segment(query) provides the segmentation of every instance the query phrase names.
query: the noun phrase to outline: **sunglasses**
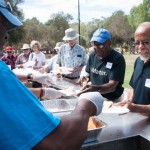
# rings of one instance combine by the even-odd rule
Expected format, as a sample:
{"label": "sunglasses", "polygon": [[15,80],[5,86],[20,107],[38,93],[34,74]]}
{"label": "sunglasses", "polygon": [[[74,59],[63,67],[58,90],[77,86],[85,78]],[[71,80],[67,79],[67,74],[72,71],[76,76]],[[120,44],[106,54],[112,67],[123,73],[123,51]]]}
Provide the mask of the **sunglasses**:
{"label": "sunglasses", "polygon": [[138,47],[141,43],[142,46],[146,46],[150,45],[150,41],[137,41],[133,43],[133,46]]}
{"label": "sunglasses", "polygon": [[104,44],[107,42],[101,43],[94,41],[92,41],[91,44],[92,46],[96,46],[100,48],[100,49],[104,48]]}

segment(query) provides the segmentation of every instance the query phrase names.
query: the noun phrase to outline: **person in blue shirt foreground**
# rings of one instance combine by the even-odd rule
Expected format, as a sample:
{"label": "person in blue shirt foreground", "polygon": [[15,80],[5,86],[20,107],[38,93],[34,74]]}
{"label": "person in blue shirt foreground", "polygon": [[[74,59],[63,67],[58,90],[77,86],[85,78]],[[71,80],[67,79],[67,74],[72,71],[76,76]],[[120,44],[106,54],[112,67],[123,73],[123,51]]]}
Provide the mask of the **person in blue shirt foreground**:
{"label": "person in blue shirt foreground", "polygon": [[[7,150],[31,150],[29,149],[38,150],[46,149],[55,150],[75,150],[80,149],[81,146],[87,133],[87,128],[89,117],[94,115],[98,115],[101,111],[103,103],[102,98],[98,92],[85,93],[81,95],[78,99],[77,105],[75,109],[71,114],[61,117],[61,118],[53,116],[53,114],[44,109],[39,100],[25,87],[11,70],[7,66],[4,62],[0,61],[0,108],[0,115],[1,113],[0,122],[0,135],[0,149]],[[5,4],[4,0],[0,0],[0,49],[2,49],[5,41],[8,37],[7,32],[22,24],[16,17],[12,15],[10,6]]]}
{"label": "person in blue shirt foreground", "polygon": [[134,35],[135,40],[134,45],[135,49],[139,52],[140,56],[136,59],[134,66],[134,70],[130,81],[130,84],[132,88],[128,98],[126,101],[123,101],[116,104],[116,105],[120,105],[122,106],[126,104],[130,111],[142,113],[147,115],[150,116],[150,22],[142,22],[137,28]]}

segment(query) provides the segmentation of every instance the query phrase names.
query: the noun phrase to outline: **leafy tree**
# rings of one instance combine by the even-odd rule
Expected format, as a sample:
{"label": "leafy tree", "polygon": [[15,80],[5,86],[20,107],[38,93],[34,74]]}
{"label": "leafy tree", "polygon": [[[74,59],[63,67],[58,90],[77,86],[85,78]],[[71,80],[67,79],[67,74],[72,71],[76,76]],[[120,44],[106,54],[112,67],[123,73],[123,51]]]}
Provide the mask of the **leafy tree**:
{"label": "leafy tree", "polygon": [[69,29],[69,22],[74,19],[73,18],[70,14],[65,14],[62,12],[57,12],[59,13],[52,14],[50,18],[45,24],[45,26],[46,26],[48,30],[47,35],[48,33],[50,37],[49,40],[50,38],[49,42],[53,44],[51,45],[55,45],[56,42],[58,42],[62,41],[62,39],[64,36],[65,31],[68,27]]}
{"label": "leafy tree", "polygon": [[130,12],[130,15],[128,17],[129,23],[134,29],[135,30],[137,26],[141,23],[146,21],[150,21],[150,12],[149,10],[150,0],[144,0],[143,3],[136,7],[133,7]]}

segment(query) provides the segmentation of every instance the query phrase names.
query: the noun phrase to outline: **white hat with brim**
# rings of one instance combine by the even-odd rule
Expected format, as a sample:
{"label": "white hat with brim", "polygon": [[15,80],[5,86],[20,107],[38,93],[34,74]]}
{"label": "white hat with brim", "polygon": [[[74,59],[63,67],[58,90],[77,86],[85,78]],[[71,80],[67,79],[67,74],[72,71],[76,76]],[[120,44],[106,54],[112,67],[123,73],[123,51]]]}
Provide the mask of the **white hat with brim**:
{"label": "white hat with brim", "polygon": [[23,47],[21,48],[22,50],[26,49],[30,49],[30,48],[29,44],[23,44]]}
{"label": "white hat with brim", "polygon": [[23,25],[22,24],[10,11],[8,6],[10,5],[7,6],[5,5],[4,0],[0,0],[0,11],[3,15],[10,23],[10,24],[6,26],[6,30],[9,31],[16,27]]}
{"label": "white hat with brim", "polygon": [[64,35],[63,40],[67,41],[68,40],[73,40],[78,38],[79,36],[80,35],[76,33],[74,29],[70,28],[66,30],[65,33],[65,37]]}

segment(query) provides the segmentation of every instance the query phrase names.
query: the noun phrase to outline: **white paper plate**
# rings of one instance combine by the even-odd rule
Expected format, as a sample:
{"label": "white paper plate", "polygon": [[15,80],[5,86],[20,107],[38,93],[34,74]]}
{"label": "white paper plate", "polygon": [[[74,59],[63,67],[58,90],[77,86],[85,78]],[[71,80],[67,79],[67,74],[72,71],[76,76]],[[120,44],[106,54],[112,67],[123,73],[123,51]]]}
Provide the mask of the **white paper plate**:
{"label": "white paper plate", "polygon": [[124,114],[129,112],[129,109],[125,107],[118,107],[114,106],[112,107],[107,109],[103,109],[102,112],[105,113],[113,113],[120,114]]}

